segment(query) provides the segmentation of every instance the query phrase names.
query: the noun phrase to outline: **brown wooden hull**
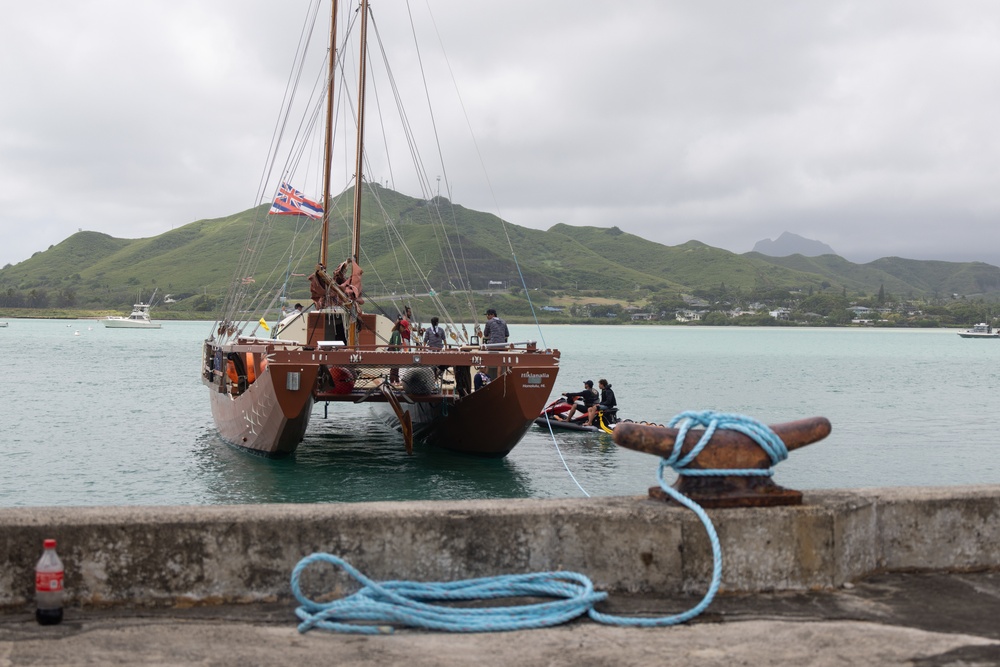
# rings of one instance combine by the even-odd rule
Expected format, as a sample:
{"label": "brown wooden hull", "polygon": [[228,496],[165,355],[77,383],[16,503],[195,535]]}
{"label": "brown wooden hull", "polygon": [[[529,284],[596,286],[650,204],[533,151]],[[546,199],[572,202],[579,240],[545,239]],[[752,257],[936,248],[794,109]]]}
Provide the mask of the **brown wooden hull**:
{"label": "brown wooden hull", "polygon": [[[402,407],[410,413],[416,438],[427,445],[478,456],[499,458],[507,455],[520,441],[548,399],[556,375],[553,369],[517,367],[512,369],[481,389],[461,399],[445,398],[439,401],[409,404]],[[392,426],[398,426],[398,421],[389,409],[380,413]],[[541,382],[526,383],[525,376],[536,378],[545,376]]]}
{"label": "brown wooden hull", "polygon": [[[266,456],[280,457],[293,453],[303,438],[308,427],[314,401],[310,391],[305,390],[300,400],[286,401],[284,410],[279,402],[280,394],[276,380],[284,381],[283,368],[269,368],[241,394],[235,396],[214,389],[210,391],[212,414],[220,435],[230,443]],[[311,375],[315,381],[315,371]]]}
{"label": "brown wooden hull", "polygon": [[[391,425],[399,426],[399,420],[378,388],[389,379],[390,369],[421,369],[433,377],[433,370],[443,366],[469,368],[475,365],[489,367],[497,378],[477,391],[434,388],[432,392],[412,393],[396,388],[403,410],[410,413],[415,439],[423,444],[485,457],[504,457],[516,446],[548,400],[558,372],[558,351],[519,350],[515,351],[466,350],[434,351],[387,351],[383,349],[315,349],[283,347],[280,343],[245,342],[216,347],[206,343],[204,383],[209,387],[213,417],[222,438],[235,445],[268,456],[291,455],[305,436],[314,402],[373,402]],[[232,358],[240,365],[239,374],[233,371]]]}

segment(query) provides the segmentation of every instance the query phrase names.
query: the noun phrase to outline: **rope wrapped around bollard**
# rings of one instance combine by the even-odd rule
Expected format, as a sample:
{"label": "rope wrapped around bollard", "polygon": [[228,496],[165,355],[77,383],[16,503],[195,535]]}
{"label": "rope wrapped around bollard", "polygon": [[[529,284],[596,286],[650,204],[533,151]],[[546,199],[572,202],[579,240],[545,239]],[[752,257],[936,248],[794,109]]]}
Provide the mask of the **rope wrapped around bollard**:
{"label": "rope wrapped around bollard", "polygon": [[[701,423],[707,427],[694,452],[681,457],[682,436],[677,439],[671,456],[662,458],[657,475],[662,490],[696,514],[706,529],[713,552],[712,579],[707,592],[698,604],[683,613],[659,617],[627,617],[598,612],[594,605],[608,598],[606,593],[595,591],[592,581],[585,575],[574,572],[549,572],[489,577],[448,582],[373,581],[339,556],[323,553],[312,554],[301,560],[292,571],[291,590],[301,606],[294,611],[300,620],[299,633],[315,628],[345,633],[366,634],[392,633],[397,626],[451,632],[494,632],[549,627],[567,622],[585,614],[599,623],[635,627],[657,627],[675,625],[695,618],[710,605],[719,588],[722,571],[721,547],[713,524],[703,508],[671,487],[664,479],[665,469],[672,468],[683,475],[685,466],[706,446],[717,428],[739,430],[754,439],[776,463],[788,455],[782,441],[769,427],[748,417],[711,412],[684,412],[673,419],[671,426],[681,422],[684,435],[690,426]],[[341,568],[362,586],[357,592],[331,602],[317,602],[302,594],[300,581],[303,570],[316,563],[324,563]],[[474,607],[437,604],[534,596],[556,599],[552,601],[512,606]],[[697,474],[720,474],[714,471],[700,470]],[[747,471],[743,474],[770,474],[760,471]]]}

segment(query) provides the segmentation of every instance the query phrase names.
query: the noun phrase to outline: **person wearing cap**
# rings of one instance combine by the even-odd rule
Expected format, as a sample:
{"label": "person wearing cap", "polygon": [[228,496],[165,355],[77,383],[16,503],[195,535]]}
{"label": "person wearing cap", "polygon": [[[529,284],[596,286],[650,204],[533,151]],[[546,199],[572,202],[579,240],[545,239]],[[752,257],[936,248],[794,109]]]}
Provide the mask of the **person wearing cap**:
{"label": "person wearing cap", "polygon": [[506,322],[497,316],[497,312],[494,308],[490,308],[486,312],[487,321],[484,328],[484,336],[486,344],[503,344],[507,342],[509,337],[509,331]]}
{"label": "person wearing cap", "polygon": [[556,420],[563,421],[572,421],[574,414],[578,411],[584,414],[588,413],[591,406],[599,404],[599,396],[597,392],[594,388],[594,384],[592,380],[586,380],[584,383],[584,389],[580,392],[564,392],[562,395],[569,401],[574,401],[573,406],[565,418],[555,417]]}

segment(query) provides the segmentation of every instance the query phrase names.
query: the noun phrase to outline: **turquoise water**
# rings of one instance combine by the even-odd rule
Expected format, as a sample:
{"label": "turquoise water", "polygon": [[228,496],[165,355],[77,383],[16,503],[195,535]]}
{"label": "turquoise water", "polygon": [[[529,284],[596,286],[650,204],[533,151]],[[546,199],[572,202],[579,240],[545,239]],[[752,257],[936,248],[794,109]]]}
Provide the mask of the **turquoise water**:
{"label": "turquoise water", "polygon": [[[6,372],[0,402],[0,506],[151,505],[327,502],[516,497],[562,497],[642,494],[655,482],[657,458],[618,448],[607,435],[545,432],[535,426],[507,459],[491,462],[433,450],[406,455],[399,436],[381,427],[364,406],[345,406],[349,419],[325,419],[323,404],[317,406],[311,431],[293,459],[275,461],[258,458],[224,444],[213,431],[206,391],[199,381],[200,343],[212,325],[204,322],[165,322],[161,330],[111,330],[94,321],[13,320],[0,334]],[[557,326],[543,328],[512,325],[512,340],[537,339],[564,352],[557,392],[578,389],[585,379],[612,381],[625,418],[663,423],[682,410],[714,409],[745,414],[773,423],[822,414],[834,424],[830,438],[795,452],[775,469],[777,483],[796,489],[1000,483],[995,422],[998,401],[1000,341],[962,340],[954,331],[926,330]]]}

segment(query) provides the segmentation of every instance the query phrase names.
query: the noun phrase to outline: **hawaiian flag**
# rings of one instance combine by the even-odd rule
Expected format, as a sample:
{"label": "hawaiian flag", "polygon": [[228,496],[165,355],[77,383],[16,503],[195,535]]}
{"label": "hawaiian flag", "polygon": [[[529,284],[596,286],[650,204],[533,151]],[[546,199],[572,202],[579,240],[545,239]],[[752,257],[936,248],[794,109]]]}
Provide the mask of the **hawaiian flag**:
{"label": "hawaiian flag", "polygon": [[282,183],[270,209],[269,214],[282,215],[305,215],[317,219],[322,217],[323,210],[320,204],[305,198],[303,194],[286,183]]}

